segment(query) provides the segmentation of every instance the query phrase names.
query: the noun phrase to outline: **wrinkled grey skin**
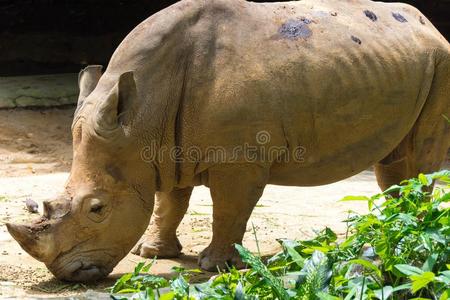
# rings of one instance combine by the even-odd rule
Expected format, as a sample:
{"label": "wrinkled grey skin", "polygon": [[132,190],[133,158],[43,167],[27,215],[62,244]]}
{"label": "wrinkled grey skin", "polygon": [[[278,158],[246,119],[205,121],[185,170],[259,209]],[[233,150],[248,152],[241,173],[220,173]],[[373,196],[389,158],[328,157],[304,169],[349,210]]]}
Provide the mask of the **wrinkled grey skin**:
{"label": "wrinkled grey skin", "polygon": [[[210,271],[228,264],[242,265],[231,245],[242,241],[248,219],[266,184],[301,186],[321,185],[341,180],[374,165],[380,187],[385,188],[417,173],[439,170],[449,147],[450,129],[442,115],[450,115],[450,45],[420,12],[408,5],[361,1],[308,0],[284,3],[259,4],[237,0],[184,0],[147,19],[133,30],[117,48],[103,76],[98,65],[87,68],[80,74],[80,102],[73,124],[74,160],[65,193],[57,200],[45,204],[45,213],[41,220],[29,226],[8,224],[8,229],[25,250],[45,263],[57,278],[75,281],[90,281],[106,276],[137,242],[147,227],[155,203],[154,224],[132,251],[144,257],[173,257],[180,254],[181,248],[175,232],[187,208],[192,188],[197,185],[209,186],[213,202],[213,237],[211,243],[199,256],[199,266]],[[219,159],[207,151],[212,146],[223,148],[225,155]],[[257,148],[251,154],[232,151],[244,145]],[[193,147],[201,153],[194,160],[187,152]],[[267,151],[274,148],[287,150],[274,156]],[[183,151],[170,152],[175,147]]]}

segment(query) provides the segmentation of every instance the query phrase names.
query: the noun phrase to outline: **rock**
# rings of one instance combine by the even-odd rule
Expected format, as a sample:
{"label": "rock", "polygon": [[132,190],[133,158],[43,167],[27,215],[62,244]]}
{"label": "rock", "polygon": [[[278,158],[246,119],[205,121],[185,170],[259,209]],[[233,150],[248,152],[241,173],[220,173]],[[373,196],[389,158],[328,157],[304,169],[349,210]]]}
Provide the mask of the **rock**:
{"label": "rock", "polygon": [[39,205],[33,200],[29,198],[27,198],[25,202],[26,207],[29,212],[32,213],[38,213],[38,209]]}

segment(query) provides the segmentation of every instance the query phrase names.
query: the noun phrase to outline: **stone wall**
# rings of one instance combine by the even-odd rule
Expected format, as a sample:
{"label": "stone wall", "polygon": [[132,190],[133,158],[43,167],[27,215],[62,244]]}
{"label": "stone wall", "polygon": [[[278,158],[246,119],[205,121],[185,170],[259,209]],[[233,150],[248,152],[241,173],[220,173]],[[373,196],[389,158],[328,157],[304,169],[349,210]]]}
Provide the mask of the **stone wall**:
{"label": "stone wall", "polygon": [[59,74],[55,75],[22,76],[4,77],[0,77],[0,108],[33,107],[48,107],[72,104],[76,103],[78,96],[78,79],[77,74]]}
{"label": "stone wall", "polygon": [[[126,0],[23,0],[19,1],[9,0],[0,0],[0,66],[0,76],[43,74],[78,72],[83,65],[90,64],[106,64],[114,50],[129,31],[147,17],[176,1],[172,0]],[[419,8],[441,31],[445,35],[450,39],[450,0],[408,0],[407,2]],[[257,0],[257,2],[267,2],[267,0]]]}

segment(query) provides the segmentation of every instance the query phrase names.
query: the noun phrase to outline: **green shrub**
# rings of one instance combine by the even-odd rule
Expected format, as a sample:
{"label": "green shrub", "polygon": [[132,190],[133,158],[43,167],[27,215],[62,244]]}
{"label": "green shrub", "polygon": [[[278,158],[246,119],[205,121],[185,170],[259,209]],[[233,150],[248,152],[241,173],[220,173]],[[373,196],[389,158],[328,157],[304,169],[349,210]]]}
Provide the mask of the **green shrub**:
{"label": "green shrub", "polygon": [[[169,281],[147,273],[151,265],[138,264],[134,272],[126,275],[119,279],[111,290],[117,299],[299,299],[305,300],[314,299],[328,300],[339,299],[434,299],[445,300],[450,298],[450,209],[448,205],[450,198],[450,171],[443,171],[427,175],[420,174],[417,178],[413,178],[372,197],[356,196],[347,196],[340,201],[367,201],[370,213],[362,215],[350,211],[346,222],[348,227],[345,239],[340,241],[332,230],[327,228],[317,234],[314,239],[301,241],[279,240],[283,250],[263,263],[260,257],[254,255],[240,245],[236,245],[236,249],[249,267],[247,271],[241,272],[233,268],[202,284],[189,285],[189,271],[178,269],[179,276]],[[438,179],[445,187],[436,187],[432,193],[427,192]],[[133,294],[133,296],[121,298],[116,295],[124,293]],[[160,288],[166,288],[165,293],[160,292]]]}

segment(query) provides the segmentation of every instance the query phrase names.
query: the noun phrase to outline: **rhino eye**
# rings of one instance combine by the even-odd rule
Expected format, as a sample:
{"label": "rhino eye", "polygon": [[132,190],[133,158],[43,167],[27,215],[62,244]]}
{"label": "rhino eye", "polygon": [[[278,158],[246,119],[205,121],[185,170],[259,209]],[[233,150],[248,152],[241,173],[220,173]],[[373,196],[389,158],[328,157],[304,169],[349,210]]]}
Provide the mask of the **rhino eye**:
{"label": "rhino eye", "polygon": [[86,212],[87,218],[94,222],[99,223],[106,219],[110,213],[111,211],[111,205],[109,205],[107,200],[105,199],[93,198],[87,198],[84,205],[84,211]]}
{"label": "rhino eye", "polygon": [[95,198],[94,198],[90,200],[89,214],[90,213],[92,213],[98,215],[102,215],[104,212],[105,204],[102,200]]}
{"label": "rhino eye", "polygon": [[100,214],[102,211],[104,207],[105,206],[99,203],[96,203],[91,206],[90,212],[93,213]]}

